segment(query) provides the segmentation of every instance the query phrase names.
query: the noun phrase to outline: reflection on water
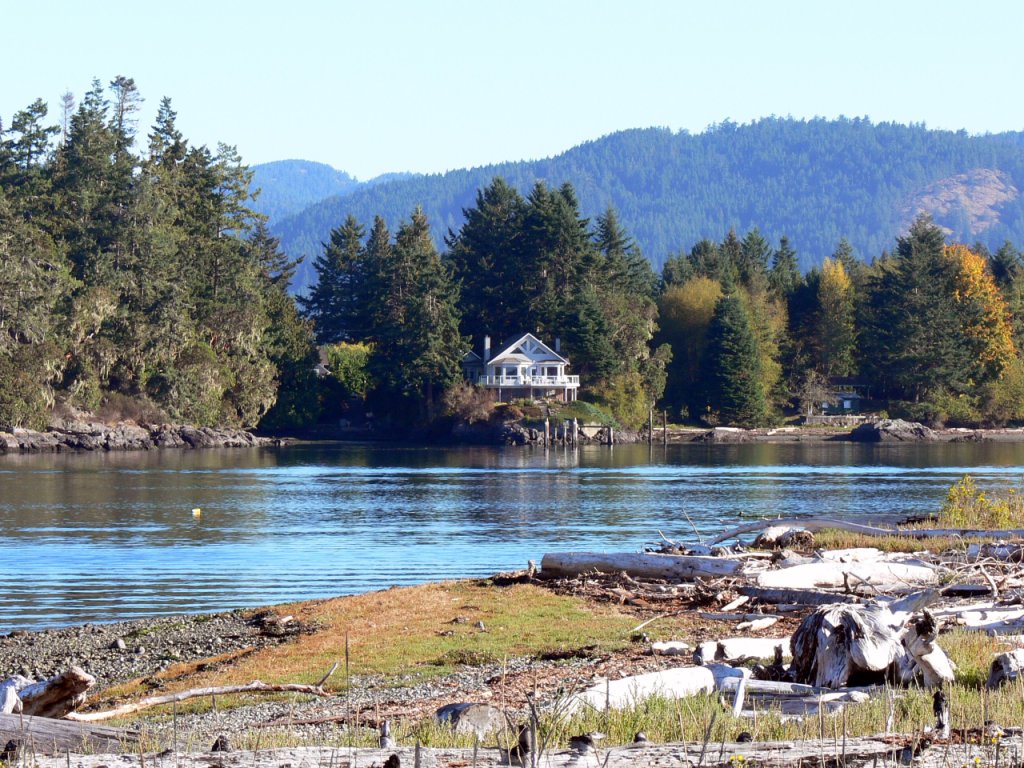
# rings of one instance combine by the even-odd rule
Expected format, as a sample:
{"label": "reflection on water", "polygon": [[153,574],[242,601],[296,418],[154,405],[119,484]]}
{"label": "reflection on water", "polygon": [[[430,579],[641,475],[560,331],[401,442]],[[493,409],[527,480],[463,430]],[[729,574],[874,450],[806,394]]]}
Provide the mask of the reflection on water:
{"label": "reflection on water", "polygon": [[438,449],[349,445],[303,446],[279,450],[176,451],[135,453],[0,457],[0,533],[5,541],[0,571],[0,630],[258,605],[361,591],[446,577],[483,575],[519,567],[553,549],[634,549],[657,540],[659,530],[676,539],[694,539],[686,515],[707,536],[749,517],[815,515],[884,519],[935,511],[951,484],[968,471],[984,486],[1007,486],[1021,483],[1024,444],[869,445],[839,444],[779,444],[586,447],[582,449]]}

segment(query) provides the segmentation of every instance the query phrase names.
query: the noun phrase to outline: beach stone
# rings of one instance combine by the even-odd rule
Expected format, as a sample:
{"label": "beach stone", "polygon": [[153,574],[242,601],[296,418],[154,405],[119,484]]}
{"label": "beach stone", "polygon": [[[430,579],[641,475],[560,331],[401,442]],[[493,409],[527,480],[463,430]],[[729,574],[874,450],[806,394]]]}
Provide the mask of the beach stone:
{"label": "beach stone", "polygon": [[450,723],[456,734],[467,734],[474,733],[481,738],[488,733],[495,732],[503,728],[507,725],[506,717],[502,711],[490,705],[482,703],[454,703],[439,708],[435,714],[436,721],[440,723]]}

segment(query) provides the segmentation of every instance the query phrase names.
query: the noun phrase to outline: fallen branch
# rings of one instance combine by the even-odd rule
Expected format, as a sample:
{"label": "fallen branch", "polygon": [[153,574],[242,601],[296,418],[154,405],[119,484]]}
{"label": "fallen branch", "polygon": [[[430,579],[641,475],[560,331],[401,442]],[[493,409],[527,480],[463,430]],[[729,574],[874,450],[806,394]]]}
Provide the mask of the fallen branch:
{"label": "fallen branch", "polygon": [[288,684],[267,684],[257,680],[245,685],[198,688],[165,695],[149,697],[108,710],[85,713],[71,713],[65,716],[65,719],[81,722],[95,722],[123,716],[160,705],[175,703],[196,697],[228,695],[243,693],[269,693],[286,692],[303,693],[316,696],[326,696],[331,695],[318,685]]}

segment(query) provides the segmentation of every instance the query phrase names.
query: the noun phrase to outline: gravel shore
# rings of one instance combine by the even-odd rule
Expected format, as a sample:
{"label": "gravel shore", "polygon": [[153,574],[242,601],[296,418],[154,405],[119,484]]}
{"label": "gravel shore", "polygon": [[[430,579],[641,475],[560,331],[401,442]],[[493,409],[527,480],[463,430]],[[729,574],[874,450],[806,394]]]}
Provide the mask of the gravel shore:
{"label": "gravel shore", "polygon": [[16,631],[0,638],[0,679],[16,674],[36,679],[48,678],[76,664],[97,679],[97,690],[158,672],[177,662],[194,661],[244,649],[257,649],[287,640],[288,633],[269,630],[262,614],[252,611],[234,611],[229,613],[188,615],[105,624],[89,624],[34,632]]}
{"label": "gravel shore", "polygon": [[[460,667],[456,672],[426,680],[354,676],[347,692],[323,698],[276,697],[229,709],[212,709],[196,714],[182,706],[174,723],[169,716],[141,713],[132,723],[165,747],[176,738],[179,750],[206,750],[217,736],[226,735],[232,742],[252,746],[253,741],[315,744],[336,742],[346,736],[346,713],[360,712],[362,724],[377,718],[427,718],[445,703],[492,700],[496,683],[510,681],[507,690],[515,691],[517,678],[528,686],[552,674],[589,677],[600,660],[582,658],[556,664],[532,658],[511,658],[502,663]],[[145,679],[175,663],[210,659],[228,653],[258,649],[288,641],[294,634],[315,629],[293,622],[281,627],[275,625],[273,611],[234,611],[229,613],[190,615],[107,624],[90,624],[35,632],[17,631],[0,637],[0,679],[17,674],[41,680],[77,665],[96,678],[95,693],[134,679]],[[524,691],[515,700],[526,701]]]}

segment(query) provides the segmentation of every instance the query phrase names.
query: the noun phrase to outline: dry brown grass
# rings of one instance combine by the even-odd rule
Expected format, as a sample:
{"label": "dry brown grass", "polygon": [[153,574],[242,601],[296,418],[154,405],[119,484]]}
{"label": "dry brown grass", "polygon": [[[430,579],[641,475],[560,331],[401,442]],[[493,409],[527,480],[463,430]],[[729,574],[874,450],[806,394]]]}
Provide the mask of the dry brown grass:
{"label": "dry brown grass", "polygon": [[[195,687],[245,684],[257,679],[269,683],[316,683],[336,661],[342,665],[325,687],[335,691],[344,689],[346,634],[348,639],[350,675],[377,674],[405,682],[441,675],[466,662],[483,663],[487,661],[592,646],[596,652],[625,648],[630,642],[630,629],[640,621],[616,606],[588,604],[583,600],[557,595],[540,587],[525,584],[500,588],[476,582],[457,581],[402,588],[278,607],[279,614],[290,613],[313,630],[281,645],[238,656],[233,663],[203,670],[212,660],[175,665],[154,676],[166,693]],[[140,680],[105,692],[103,698],[145,695],[148,687]],[[668,621],[662,629],[669,631],[679,625]]]}

